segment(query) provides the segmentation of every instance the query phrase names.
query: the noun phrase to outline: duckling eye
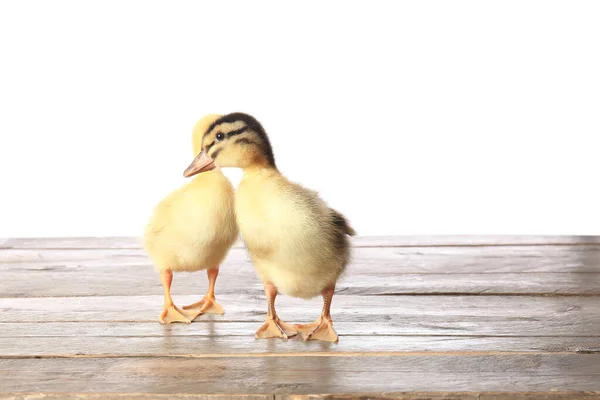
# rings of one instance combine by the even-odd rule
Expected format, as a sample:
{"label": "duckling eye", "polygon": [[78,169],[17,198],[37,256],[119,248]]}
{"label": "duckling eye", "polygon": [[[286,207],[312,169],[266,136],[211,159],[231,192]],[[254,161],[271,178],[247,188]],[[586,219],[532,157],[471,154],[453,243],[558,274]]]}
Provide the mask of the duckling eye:
{"label": "duckling eye", "polygon": [[216,134],[216,139],[220,141],[224,139],[224,134],[220,132]]}

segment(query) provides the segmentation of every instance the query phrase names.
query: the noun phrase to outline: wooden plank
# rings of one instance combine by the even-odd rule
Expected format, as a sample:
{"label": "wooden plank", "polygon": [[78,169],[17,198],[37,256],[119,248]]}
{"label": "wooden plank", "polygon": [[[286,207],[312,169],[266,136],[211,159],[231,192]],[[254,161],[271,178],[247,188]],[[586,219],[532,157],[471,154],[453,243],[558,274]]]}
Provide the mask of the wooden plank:
{"label": "wooden plank", "polygon": [[[568,247],[438,248],[411,250],[358,248],[355,252],[355,259],[338,285],[338,294],[554,294],[571,295],[575,294],[600,295],[600,246]],[[121,295],[147,295],[161,292],[158,276],[142,250],[5,250],[0,252],[0,258],[6,263],[0,264],[0,297],[25,297],[35,293],[50,296]],[[262,286],[244,250],[235,249],[222,267],[217,290],[222,294],[237,293],[240,289],[255,295],[262,293]],[[198,293],[207,283],[203,273],[193,274],[177,274],[173,289],[175,293],[186,294]]]}
{"label": "wooden plank", "polygon": [[[15,266],[21,268],[30,268],[34,269],[43,266],[54,266],[58,265],[75,266],[103,267],[107,265],[124,266],[151,266],[152,263],[144,250],[140,249],[5,249],[0,251],[0,263],[6,265]],[[239,256],[233,255],[235,260],[245,260],[242,249],[237,249],[239,252]]]}
{"label": "wooden plank", "polygon": [[[568,247],[440,248],[414,250],[358,248],[355,252],[354,261],[338,285],[339,294],[542,294],[575,294],[598,295],[600,291],[600,246]],[[116,295],[151,294],[161,292],[158,276],[144,252],[139,250],[48,250],[39,252],[30,250],[0,250],[0,273],[3,278],[0,282],[0,297],[22,297],[39,294],[46,296]],[[261,284],[244,250],[238,249],[232,251],[222,267],[218,287],[221,294],[235,293],[244,288],[254,295],[262,291]],[[203,273],[193,274],[176,274],[174,293],[189,294],[197,293],[207,284]]]}
{"label": "wooden plank", "polygon": [[500,275],[478,274],[404,274],[396,276],[379,276],[355,274],[341,280],[338,285],[339,294],[360,295],[460,295],[476,294],[483,295],[559,295],[600,296],[600,274],[555,274],[504,274]]}
{"label": "wooden plank", "polygon": [[44,238],[31,237],[27,238],[7,238],[0,242],[0,248],[9,249],[140,249],[142,246],[142,237],[46,237]]}
{"label": "wooden plank", "polygon": [[[155,399],[176,400],[215,400],[219,399],[252,400],[275,400],[275,395],[239,395],[231,394],[223,395],[201,394],[164,394],[124,393],[90,393],[86,392],[74,393],[57,392],[59,393],[20,392],[22,393],[0,393],[0,400],[42,400],[89,399],[114,400],[151,400]],[[593,399],[590,397],[581,397],[586,400]]]}
{"label": "wooden plank", "polygon": [[448,246],[452,247],[459,246],[535,246],[558,245],[577,245],[600,244],[600,236],[596,235],[582,235],[578,236],[558,235],[400,235],[396,236],[377,236],[355,237],[356,246],[365,247],[444,247]]}
{"label": "wooden plank", "polygon": [[472,400],[506,400],[510,399],[517,400],[570,400],[574,399],[589,400],[600,400],[600,393],[596,392],[578,392],[574,391],[562,392],[487,392],[471,392],[415,392],[393,393],[365,393],[343,394],[307,395],[298,395],[280,396],[281,400],[318,400],[322,399],[333,400],[346,400],[359,398],[363,399],[384,400]]}
{"label": "wooden plank", "polygon": [[[274,339],[266,340],[255,340],[254,334],[258,324],[245,323],[245,330],[242,336],[231,336],[226,323],[216,324],[204,324],[204,336],[170,336],[166,330],[162,336],[95,336],[90,334],[78,336],[56,336],[0,337],[0,358],[41,356],[48,357],[103,356],[124,357],[147,356],[175,356],[190,357],[260,355],[301,355],[326,354],[331,356],[352,354],[359,355],[370,353],[432,352],[510,352],[550,353],[555,352],[600,353],[600,338],[578,337],[488,337],[454,336],[343,336],[339,343],[330,343],[315,341],[303,342],[299,336],[285,340]],[[218,335],[216,331],[226,332]]]}
{"label": "wooden plank", "polygon": [[[95,354],[105,341],[110,354],[119,353],[120,348],[112,339],[125,339],[123,354],[138,347],[147,352],[158,354],[151,347],[176,345],[185,347],[189,342],[193,345],[180,354],[188,354],[191,348],[201,353],[226,353],[234,349],[244,349],[246,353],[279,351],[265,341],[255,341],[253,336],[260,323],[250,322],[224,322],[200,320],[191,325],[178,324],[162,325],[155,322],[140,323],[98,322],[0,323],[0,343],[5,343],[1,348],[9,350],[1,355],[30,355],[33,348],[42,346],[39,354],[55,354],[60,347],[68,350],[63,354]],[[434,349],[450,351],[466,350],[489,351],[531,351],[546,352],[567,351],[585,353],[600,352],[600,335],[579,337],[573,336],[555,336],[554,332],[547,332],[548,336],[536,336],[522,337],[513,335],[499,336],[477,336],[449,331],[441,334],[420,334],[406,331],[400,332],[392,326],[381,325],[376,332],[366,323],[336,322],[336,329],[344,331],[344,340],[336,345],[313,341],[293,345],[295,350],[303,352],[325,350],[340,352],[387,351],[416,351],[419,345],[421,350]],[[98,342],[98,347],[88,353],[78,350],[78,346],[90,346]],[[285,344],[284,350],[289,352],[291,344]],[[206,351],[199,351],[205,345],[211,348]],[[46,341],[59,344],[45,346]],[[148,343],[147,345],[135,344],[139,342]],[[175,354],[173,348],[168,351]]]}
{"label": "wooden plank", "polygon": [[[262,323],[258,321],[254,322],[239,322],[217,321],[209,317],[203,317],[190,325],[180,324],[160,325],[158,321],[144,322],[50,322],[0,323],[0,338],[56,337],[87,336],[120,337],[166,337],[172,338],[192,336],[202,338],[211,337],[242,336],[253,337],[254,333]],[[553,330],[553,325],[541,331],[535,332],[524,330],[519,327],[510,332],[510,324],[506,324],[506,329],[495,334],[492,330],[501,324],[494,322],[470,331],[456,328],[453,324],[436,324],[431,317],[424,317],[423,321],[408,320],[406,324],[402,323],[335,321],[335,327],[342,337],[381,337],[444,336],[463,338],[487,337],[496,338],[520,338],[529,337],[539,340],[540,349],[548,350],[562,343],[580,352],[597,350],[596,344],[600,336],[599,332],[573,333]],[[564,342],[554,341],[550,338],[564,338]],[[583,342],[583,337],[591,339]],[[543,348],[543,343],[549,343]],[[547,342],[543,338],[549,338]],[[517,336],[522,334],[527,336]]]}
{"label": "wooden plank", "polygon": [[[157,321],[147,322],[43,322],[0,323],[0,338],[37,338],[56,337],[60,338],[77,337],[107,337],[136,338],[140,337],[163,338],[195,337],[200,339],[220,337],[252,337],[261,322],[228,322],[200,319],[190,325],[182,324],[161,325]],[[355,337],[359,338],[372,337],[382,338],[396,336],[403,338],[417,337],[442,336],[461,338],[496,338],[500,341],[506,339],[508,344],[513,338],[521,343],[535,345],[538,339],[539,351],[554,351],[561,346],[579,351],[594,350],[600,334],[593,332],[586,336],[561,335],[554,332],[541,332],[537,335],[517,336],[518,332],[479,335],[467,333],[442,327],[424,326],[430,329],[424,332],[420,326],[408,325],[399,330],[395,324],[355,322],[335,321],[336,329],[344,332],[344,337]],[[532,342],[524,340],[530,338]],[[583,338],[590,338],[589,342]]]}
{"label": "wooden plank", "polygon": [[[586,399],[600,399],[600,392],[595,391],[593,392],[555,392],[545,392],[519,393],[514,396],[510,394],[510,399],[516,398],[520,400],[549,400]],[[498,392],[494,393],[480,393],[477,400],[507,400],[507,393],[503,392]]]}
{"label": "wooden plank", "polygon": [[[339,335],[345,335],[349,324],[366,333],[381,334],[458,335],[569,336],[600,336],[600,308],[596,297],[558,297],[414,296],[348,296],[335,296],[331,309]],[[162,308],[162,296],[138,296],[132,297],[111,296],[103,297],[45,298],[0,298],[0,322],[155,322]],[[265,296],[223,295],[218,298],[225,309],[225,315],[202,315],[199,321],[253,322],[258,324],[264,321],[266,310]],[[314,320],[320,312],[322,302],[317,298],[306,301],[285,296],[277,296],[277,310],[282,319],[291,323],[304,323]],[[198,300],[198,296],[174,296],[176,304],[187,304]],[[188,328],[194,324],[176,329]],[[204,325],[198,329],[206,329]]]}
{"label": "wooden plank", "polygon": [[[361,268],[365,272],[371,271],[379,275],[392,273],[529,273],[600,272],[600,246],[549,246],[545,247],[527,246],[509,246],[505,247],[464,247],[400,248],[354,248],[352,264]],[[152,263],[143,249],[52,250],[19,249],[0,250],[0,267],[4,270],[41,270],[45,268],[68,267],[93,267],[104,268],[108,266],[121,267],[135,266],[153,268]],[[223,269],[236,268],[250,263],[245,249],[232,249],[223,264]]]}
{"label": "wooden plank", "polygon": [[120,392],[141,393],[296,394],[376,392],[433,391],[591,391],[600,389],[600,354],[578,355],[569,354],[509,355],[482,354],[476,355],[416,354],[409,353],[403,356],[383,356],[333,357],[326,356],[288,357],[159,358],[60,358],[38,359],[0,359],[0,372],[3,376],[2,392]]}
{"label": "wooden plank", "polygon": [[[600,273],[515,273],[491,274],[479,273],[433,274],[385,273],[380,275],[364,266],[352,265],[337,284],[337,295],[408,295],[419,294],[426,295],[448,294],[452,295],[469,294],[492,295],[535,294],[600,296]],[[157,273],[147,266],[114,267],[110,266],[104,268],[55,266],[37,270],[20,270],[1,268],[0,297],[13,297],[43,296],[48,297],[101,295],[106,296],[149,295],[162,293],[162,287]],[[222,267],[216,289],[218,294],[236,294],[241,292],[253,295],[261,295],[264,286],[249,263],[235,268]],[[204,271],[193,274],[185,273],[175,275],[172,293],[190,295],[201,293],[208,286]]]}
{"label": "wooden plank", "polygon": [[[461,246],[487,246],[571,245],[600,244],[600,236],[584,235],[577,236],[559,235],[419,235],[401,236],[360,236],[352,238],[353,245],[359,247],[418,247]],[[46,238],[12,238],[0,239],[0,248],[11,249],[135,249],[141,248],[141,237],[73,237],[69,238],[61,237],[48,237]],[[239,239],[235,247],[243,247],[243,242]]]}
{"label": "wooden plank", "polygon": [[569,399],[592,400],[600,400],[600,393],[596,392],[566,391],[554,392],[514,392],[510,393],[502,392],[425,392],[375,393],[332,394],[310,395],[246,395],[174,394],[88,393],[83,392],[77,393],[10,393],[0,394],[0,399],[7,400],[55,400],[72,399],[135,400],[162,399],[177,400],[181,399],[192,400],[225,399],[248,400],[319,400],[323,399],[332,400],[366,399],[375,400],[505,400],[509,399],[520,400],[565,400]]}

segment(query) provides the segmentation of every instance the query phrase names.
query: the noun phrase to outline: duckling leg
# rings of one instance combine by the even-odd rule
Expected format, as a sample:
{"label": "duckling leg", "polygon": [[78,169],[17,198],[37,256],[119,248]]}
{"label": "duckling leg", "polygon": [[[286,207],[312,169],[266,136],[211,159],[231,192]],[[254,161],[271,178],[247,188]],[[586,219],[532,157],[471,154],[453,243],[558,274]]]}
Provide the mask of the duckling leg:
{"label": "duckling leg", "polygon": [[274,303],[278,292],[275,286],[270,283],[265,283],[264,288],[268,303],[268,311],[265,323],[256,331],[255,338],[260,338],[281,337],[286,339],[297,334],[297,332],[293,325],[288,324],[280,320],[276,313]]}
{"label": "duckling leg", "polygon": [[171,270],[161,271],[161,280],[164,292],[164,308],[158,320],[163,324],[177,322],[191,323],[191,321],[184,311],[175,306],[170,294],[170,289],[173,278],[173,274]]}
{"label": "duckling leg", "polygon": [[308,324],[299,324],[295,325],[296,329],[302,334],[304,341],[313,340],[319,340],[333,342],[338,342],[338,336],[333,327],[330,311],[330,307],[335,288],[335,284],[322,292],[323,301],[324,303],[321,315],[315,322]]}
{"label": "duckling leg", "polygon": [[207,274],[209,281],[209,286],[206,294],[201,301],[195,303],[187,306],[182,307],[184,310],[188,310],[193,316],[192,320],[196,318],[199,315],[207,313],[208,314],[223,314],[224,312],[223,308],[220,304],[216,302],[214,291],[215,285],[219,270],[218,266],[217,268],[211,268],[207,270]]}

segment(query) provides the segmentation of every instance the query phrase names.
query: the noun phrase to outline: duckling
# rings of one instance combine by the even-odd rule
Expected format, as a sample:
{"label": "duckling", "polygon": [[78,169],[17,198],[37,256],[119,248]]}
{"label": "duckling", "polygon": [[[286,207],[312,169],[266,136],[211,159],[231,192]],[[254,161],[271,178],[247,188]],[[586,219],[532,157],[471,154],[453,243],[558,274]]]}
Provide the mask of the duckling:
{"label": "duckling", "polygon": [[[198,169],[204,173],[169,194],[156,206],[144,232],[144,246],[159,272],[164,292],[164,306],[159,318],[160,323],[182,322],[190,323],[199,315],[204,313],[223,314],[223,308],[215,299],[214,289],[220,266],[238,236],[238,230],[235,218],[234,197],[234,187],[226,177],[211,161],[199,160]],[[190,272],[206,269],[209,282],[207,293],[199,302],[180,308],[175,305],[171,297],[170,292],[174,272],[185,271]],[[210,114],[201,118],[194,127],[192,138],[194,155],[200,152],[203,137],[206,129],[223,116],[216,114]]]}
{"label": "duckling", "polygon": [[[268,136],[260,123],[253,116],[243,113],[232,113],[219,118],[210,125],[204,135],[201,152],[184,172],[184,176],[189,177],[203,172],[202,167],[206,162],[207,158],[219,167],[237,167],[243,169],[243,177],[239,184],[235,198],[235,205],[238,227],[254,266],[263,283],[268,305],[265,323],[255,333],[255,338],[281,337],[286,339],[300,332],[304,340],[319,340],[336,342],[340,339],[333,327],[330,308],[337,281],[350,261],[351,253],[349,237],[356,234],[344,215],[328,206],[315,192],[289,180],[278,171]],[[323,306],[320,318],[309,324],[292,325],[282,321],[277,315],[274,304],[278,292],[297,298],[310,299],[322,294]]]}

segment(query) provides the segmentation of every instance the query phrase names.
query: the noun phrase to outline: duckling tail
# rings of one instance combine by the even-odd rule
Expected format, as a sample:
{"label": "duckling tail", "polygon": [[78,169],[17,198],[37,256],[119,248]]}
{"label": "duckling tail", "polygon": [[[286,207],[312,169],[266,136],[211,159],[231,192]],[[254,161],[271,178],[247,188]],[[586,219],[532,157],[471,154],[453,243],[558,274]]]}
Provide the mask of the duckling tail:
{"label": "duckling tail", "polygon": [[344,215],[337,211],[331,208],[330,209],[334,224],[346,234],[350,236],[354,236],[356,235],[356,231],[352,228]]}

